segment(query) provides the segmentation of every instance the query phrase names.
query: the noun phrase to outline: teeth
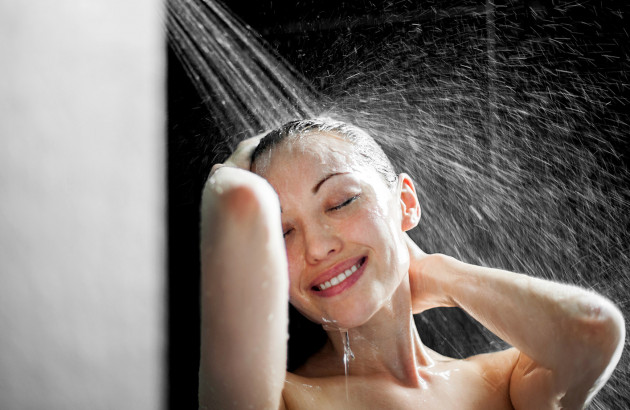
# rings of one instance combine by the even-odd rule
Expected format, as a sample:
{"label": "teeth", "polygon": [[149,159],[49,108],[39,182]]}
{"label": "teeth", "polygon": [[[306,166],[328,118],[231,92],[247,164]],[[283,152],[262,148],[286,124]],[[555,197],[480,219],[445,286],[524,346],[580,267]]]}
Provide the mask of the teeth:
{"label": "teeth", "polygon": [[356,272],[361,265],[359,262],[350,268],[345,271],[341,273],[337,276],[319,285],[318,286],[320,290],[324,290],[336,285],[342,282]]}

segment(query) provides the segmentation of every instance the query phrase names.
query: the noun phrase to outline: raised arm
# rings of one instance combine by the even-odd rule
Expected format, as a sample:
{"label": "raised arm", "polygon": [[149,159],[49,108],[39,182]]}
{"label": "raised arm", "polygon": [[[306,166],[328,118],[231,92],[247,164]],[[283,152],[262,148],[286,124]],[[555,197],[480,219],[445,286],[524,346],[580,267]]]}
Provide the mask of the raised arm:
{"label": "raised arm", "polygon": [[280,220],[280,211],[277,195],[266,181],[251,172],[236,167],[234,160],[223,167],[215,168],[204,189],[201,210],[201,352],[199,382],[199,400],[201,409],[231,408],[236,409],[259,408],[276,409],[282,406],[282,392],[285,376],[287,327],[288,277],[285,252]]}
{"label": "raised arm", "polygon": [[494,333],[520,351],[510,382],[510,394],[513,405],[517,408],[557,408],[578,409],[584,406],[609,378],[621,355],[625,334],[623,317],[617,308],[607,299],[595,293],[576,287],[543,280],[502,270],[474,266],[443,255],[424,255],[410,239],[408,243],[412,257],[410,276],[415,313],[436,306],[455,306],[463,309]]}

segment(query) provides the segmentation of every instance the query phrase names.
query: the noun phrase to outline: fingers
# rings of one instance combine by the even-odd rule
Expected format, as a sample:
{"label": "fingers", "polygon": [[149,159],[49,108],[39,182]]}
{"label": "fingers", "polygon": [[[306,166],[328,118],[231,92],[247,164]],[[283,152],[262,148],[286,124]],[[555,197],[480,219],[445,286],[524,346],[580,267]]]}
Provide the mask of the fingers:
{"label": "fingers", "polygon": [[246,139],[238,143],[233,155],[246,156],[249,158],[265,134],[265,133]]}
{"label": "fingers", "polygon": [[210,172],[209,177],[211,177],[216,171],[222,167],[227,166],[249,170],[252,153],[258,145],[261,140],[267,132],[245,139],[238,143],[237,147],[227,160],[223,163],[218,163],[213,165]]}
{"label": "fingers", "polygon": [[212,177],[215,172],[220,168],[226,166],[226,165],[221,163],[217,163],[212,166],[209,176],[209,178]]}
{"label": "fingers", "polygon": [[258,145],[260,141],[264,134],[262,134],[246,139],[242,141],[237,145],[236,149],[230,157],[225,163],[240,168],[249,170],[250,168],[251,157],[255,149]]}
{"label": "fingers", "polygon": [[241,147],[246,148],[252,146],[253,146],[252,151],[257,146],[260,141],[267,133],[268,132],[265,132],[241,141],[237,146],[237,150]]}

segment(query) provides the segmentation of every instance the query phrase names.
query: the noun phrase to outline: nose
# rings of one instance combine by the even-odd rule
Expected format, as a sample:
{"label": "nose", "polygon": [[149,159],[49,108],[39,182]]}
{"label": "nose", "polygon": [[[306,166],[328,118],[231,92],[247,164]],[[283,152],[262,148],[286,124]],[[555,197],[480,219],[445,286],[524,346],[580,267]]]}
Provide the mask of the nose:
{"label": "nose", "polygon": [[304,234],[305,257],[308,264],[316,264],[339,252],[342,247],[342,241],[331,226],[326,224],[314,224],[303,230]]}

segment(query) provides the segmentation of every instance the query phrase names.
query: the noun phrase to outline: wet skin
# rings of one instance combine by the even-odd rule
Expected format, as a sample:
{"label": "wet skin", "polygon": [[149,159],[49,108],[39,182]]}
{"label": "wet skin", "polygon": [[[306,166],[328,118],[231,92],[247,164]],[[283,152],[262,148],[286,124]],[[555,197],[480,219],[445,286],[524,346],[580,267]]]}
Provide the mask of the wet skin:
{"label": "wet skin", "polygon": [[[409,257],[403,232],[417,224],[417,220],[402,213],[400,192],[408,186],[389,187],[375,171],[353,158],[351,144],[329,135],[326,139],[310,139],[307,146],[285,144],[275,149],[270,161],[258,167],[258,171],[274,188],[278,194],[282,211],[281,216],[288,260],[291,303],[306,316],[328,328],[331,341],[341,338],[335,327],[350,329],[351,348],[357,357],[351,363],[347,391],[340,346],[330,342],[294,374],[287,374],[283,395],[287,408],[411,408],[419,406],[458,408],[478,408],[483,403],[484,408],[511,408],[507,386],[516,358],[514,350],[494,356],[481,356],[465,361],[452,360],[431,351],[422,345],[414,326],[409,324],[411,305],[408,277]],[[316,285],[358,263],[359,269],[343,282],[322,291]],[[378,334],[393,334],[397,337],[385,339]]]}
{"label": "wet skin", "polygon": [[[620,357],[625,333],[622,316],[610,301],[589,291],[505,271],[470,265],[440,254],[425,255],[404,233],[418,224],[420,208],[411,178],[402,173],[393,188],[355,155],[352,145],[333,134],[315,133],[289,145],[283,142],[251,168],[256,174],[236,168],[222,167],[207,181],[202,206],[202,306],[200,378],[200,408],[406,408],[483,409],[522,408],[526,409],[579,408],[604,384]],[[460,307],[515,348],[460,360],[443,357],[423,345],[414,324],[412,314],[436,307]],[[294,373],[286,373],[286,304],[289,299],[299,311],[328,330],[328,343]],[[349,329],[351,347],[356,359],[352,362],[346,388],[343,361],[344,348],[338,328]]]}
{"label": "wet skin", "polygon": [[[421,386],[409,385],[387,373],[377,373],[348,377],[347,392],[344,375],[326,376],[321,364],[317,366],[320,374],[307,366],[297,371],[307,375],[288,374],[283,393],[286,408],[307,409],[411,409],[415,408],[434,409],[513,409],[509,393],[509,379],[518,353],[514,348],[503,352],[476,356],[465,360],[456,360],[444,357],[426,348],[433,364],[427,366],[419,366],[417,370],[422,382]],[[336,364],[331,362],[329,366],[330,373],[339,373]]]}
{"label": "wet skin", "polygon": [[[318,323],[331,323],[334,327],[353,328],[366,322],[391,296],[406,275],[409,263],[409,256],[404,240],[399,202],[392,191],[375,171],[358,163],[349,153],[353,148],[349,143],[331,135],[322,139],[315,139],[289,145],[283,144],[275,149],[269,163],[257,166],[255,170],[270,183],[278,194],[281,208],[281,217],[289,269],[290,301],[305,316]],[[318,286],[353,266],[358,266],[358,271],[341,283],[322,291]]]}

